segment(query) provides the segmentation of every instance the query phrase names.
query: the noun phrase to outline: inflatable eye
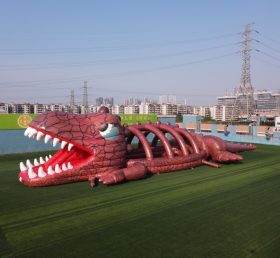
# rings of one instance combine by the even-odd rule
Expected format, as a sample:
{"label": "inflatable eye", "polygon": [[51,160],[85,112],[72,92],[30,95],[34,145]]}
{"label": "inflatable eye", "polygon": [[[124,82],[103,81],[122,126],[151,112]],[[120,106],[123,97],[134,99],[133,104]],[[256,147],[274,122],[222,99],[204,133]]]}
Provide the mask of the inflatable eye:
{"label": "inflatable eye", "polygon": [[115,140],[117,137],[119,133],[119,131],[117,127],[116,127],[112,124],[107,124],[107,123],[103,125],[99,128],[100,133],[102,136],[103,137],[108,140]]}

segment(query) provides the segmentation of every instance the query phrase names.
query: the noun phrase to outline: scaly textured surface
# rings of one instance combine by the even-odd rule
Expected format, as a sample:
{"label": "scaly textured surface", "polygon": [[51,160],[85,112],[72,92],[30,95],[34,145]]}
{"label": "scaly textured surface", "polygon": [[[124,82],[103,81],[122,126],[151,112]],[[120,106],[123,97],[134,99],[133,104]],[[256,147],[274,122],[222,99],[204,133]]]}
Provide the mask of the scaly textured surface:
{"label": "scaly textured surface", "polygon": [[[89,180],[92,187],[98,181],[108,185],[120,183],[124,181],[135,180],[143,178],[148,174],[167,172],[192,168],[204,164],[219,167],[214,163],[206,160],[212,160],[222,163],[239,161],[243,159],[240,155],[233,153],[248,150],[254,150],[256,146],[227,143],[216,136],[203,136],[169,124],[164,125],[160,122],[122,126],[119,117],[109,114],[107,108],[101,108],[98,113],[81,115],[77,115],[61,112],[48,112],[33,120],[25,132],[25,136],[31,138],[35,136],[37,140],[52,141],[53,146],[60,143],[62,148],[53,156],[40,157],[32,162],[28,160],[20,163],[19,181],[28,186],[44,186]],[[134,137],[138,138],[138,147],[132,144]],[[146,140],[150,134],[153,141]]]}

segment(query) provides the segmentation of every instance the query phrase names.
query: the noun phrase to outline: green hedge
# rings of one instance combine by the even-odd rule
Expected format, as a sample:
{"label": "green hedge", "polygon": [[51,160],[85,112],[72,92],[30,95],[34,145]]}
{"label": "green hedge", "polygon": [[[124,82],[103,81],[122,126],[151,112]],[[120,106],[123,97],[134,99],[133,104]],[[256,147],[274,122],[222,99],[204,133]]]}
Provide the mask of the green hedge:
{"label": "green hedge", "polygon": [[133,124],[138,122],[143,123],[148,122],[146,121],[156,122],[157,120],[157,115],[153,114],[146,115],[134,114],[123,114],[119,115],[121,118],[121,123],[124,124]]}
{"label": "green hedge", "polygon": [[[0,130],[7,130],[22,129],[27,128],[30,121],[38,116],[37,114],[0,114]],[[130,115],[126,114],[121,114],[123,115],[120,115],[122,124],[133,124],[139,121],[139,122],[144,123],[148,121],[155,122],[157,121],[157,116],[154,114],[145,115],[133,114]]]}

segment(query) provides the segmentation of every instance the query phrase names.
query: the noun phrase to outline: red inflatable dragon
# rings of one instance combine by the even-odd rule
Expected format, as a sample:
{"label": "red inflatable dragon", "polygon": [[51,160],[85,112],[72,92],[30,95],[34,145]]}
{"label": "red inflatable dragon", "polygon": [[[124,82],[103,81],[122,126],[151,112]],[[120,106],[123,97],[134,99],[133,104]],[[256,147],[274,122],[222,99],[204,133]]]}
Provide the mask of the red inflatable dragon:
{"label": "red inflatable dragon", "polygon": [[[60,142],[62,148],[53,155],[43,158],[35,159],[33,163],[29,160],[20,163],[19,181],[26,186],[47,186],[89,180],[91,187],[98,181],[106,185],[110,185],[143,178],[148,174],[152,174],[193,168],[203,164],[219,167],[214,161],[224,163],[239,161],[244,158],[234,152],[254,150],[256,146],[228,143],[215,136],[203,136],[169,124],[150,123],[122,126],[119,117],[109,114],[107,108],[101,108],[98,113],[78,115],[61,112],[47,112],[34,119],[26,130],[25,136],[42,140],[46,143],[52,139],[53,146]],[[133,137],[138,138],[138,144],[132,144]],[[149,133],[152,141],[146,140]]]}

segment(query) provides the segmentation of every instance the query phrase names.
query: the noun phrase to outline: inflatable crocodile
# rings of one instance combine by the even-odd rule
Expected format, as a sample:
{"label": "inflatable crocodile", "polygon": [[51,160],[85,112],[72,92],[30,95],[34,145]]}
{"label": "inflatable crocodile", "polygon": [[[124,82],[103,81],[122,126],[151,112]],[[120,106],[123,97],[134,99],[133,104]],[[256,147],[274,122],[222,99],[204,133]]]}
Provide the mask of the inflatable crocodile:
{"label": "inflatable crocodile", "polygon": [[[246,145],[228,143],[215,136],[204,136],[170,124],[152,123],[129,125],[121,126],[120,117],[109,114],[108,109],[103,107],[96,113],[79,115],[61,112],[47,112],[34,119],[24,133],[26,137],[42,140],[46,143],[52,141],[53,147],[60,143],[62,148],[52,156],[40,157],[33,162],[29,160],[20,163],[19,181],[26,186],[47,186],[89,180],[91,187],[98,182],[108,185],[144,178],[149,174],[183,170],[205,164],[216,167],[220,166],[214,162],[224,163],[235,162],[244,159],[235,152],[255,150],[255,146],[250,144]],[[134,138],[138,139],[137,143],[132,142]],[[147,140],[148,134],[151,141]]]}

